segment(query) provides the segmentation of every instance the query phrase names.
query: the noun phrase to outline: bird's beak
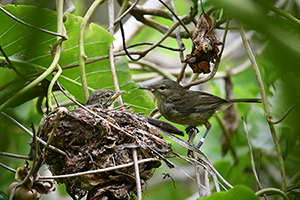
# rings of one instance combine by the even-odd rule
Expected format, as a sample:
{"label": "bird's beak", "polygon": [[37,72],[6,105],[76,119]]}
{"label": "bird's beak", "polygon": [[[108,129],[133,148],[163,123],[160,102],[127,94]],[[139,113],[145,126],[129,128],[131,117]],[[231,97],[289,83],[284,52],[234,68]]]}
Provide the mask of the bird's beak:
{"label": "bird's beak", "polygon": [[110,101],[114,101],[115,100],[121,95],[125,93],[127,91],[121,90],[123,91],[116,92],[110,99]]}
{"label": "bird's beak", "polygon": [[147,90],[152,92],[155,91],[155,88],[151,85],[147,86],[141,86],[137,88],[140,89]]}

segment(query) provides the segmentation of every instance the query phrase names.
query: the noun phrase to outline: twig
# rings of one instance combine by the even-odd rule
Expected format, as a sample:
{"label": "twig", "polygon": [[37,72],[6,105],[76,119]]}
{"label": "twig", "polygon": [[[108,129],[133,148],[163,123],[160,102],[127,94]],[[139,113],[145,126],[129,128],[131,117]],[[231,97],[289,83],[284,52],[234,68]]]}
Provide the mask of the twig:
{"label": "twig", "polygon": [[[80,176],[92,174],[105,172],[114,170],[121,169],[135,165],[134,164],[134,162],[130,162],[130,163],[125,164],[112,167],[105,168],[103,169],[91,170],[83,172],[81,172],[70,174],[63,175],[49,176],[41,176],[40,175],[39,180],[52,179],[68,178]],[[160,163],[160,160],[156,158],[148,158],[146,159],[138,160],[138,164],[147,163],[145,162],[159,161]]]}
{"label": "twig", "polygon": [[[201,185],[201,179],[199,169],[197,162],[194,162],[195,172],[197,186],[197,190],[199,194],[199,197],[203,197],[203,195]],[[193,151],[192,154],[194,159],[197,160],[197,156],[196,152]]]}
{"label": "twig", "polygon": [[[184,45],[182,48],[178,48],[178,49],[170,47],[163,45],[157,45],[157,47],[159,47],[169,50],[173,51],[177,51],[181,52],[185,50],[185,49]],[[138,46],[143,45],[153,45],[153,43],[147,42],[140,42],[142,43],[137,43],[132,45],[126,46],[127,49]],[[178,27],[174,30],[176,31],[179,27]]]}
{"label": "twig", "polygon": [[[163,133],[166,136],[180,145],[197,153],[203,156],[205,159],[198,157],[201,161],[202,162],[197,161],[200,165],[204,166],[204,163],[206,168],[210,169],[213,173],[211,173],[214,179],[215,183],[217,183],[217,179],[216,176],[218,176],[229,188],[233,188],[233,186],[224,179],[220,174],[213,166],[211,162],[204,152],[203,152],[199,149],[185,141],[173,135],[168,132],[161,129],[158,130]],[[220,189],[219,186],[220,185],[216,184],[216,189],[219,193]],[[187,158],[193,161],[195,161],[195,159],[191,158]],[[181,157],[183,156],[178,156]]]}
{"label": "twig", "polygon": [[[112,76],[114,84],[115,90],[117,92],[121,91],[120,90],[118,82],[117,74],[116,73],[114,60],[113,49],[113,44],[112,42],[109,48],[109,59]],[[110,34],[114,35],[114,1],[112,0],[108,0],[109,18],[109,30]],[[121,95],[118,98],[118,103],[120,106],[124,104],[123,103]]]}
{"label": "twig", "polygon": [[245,36],[245,32],[243,27],[240,21],[237,21],[240,31],[240,32],[243,42],[245,48],[252,65],[257,81],[259,87],[262,100],[266,114],[266,116],[269,126],[277,154],[281,175],[282,187],[282,191],[286,193],[286,179],[285,168],[281,150],[279,142],[276,133],[274,125],[271,122],[273,118],[269,107],[266,94],[263,83],[258,66],[257,65],[256,61],[249,44]]}
{"label": "twig", "polygon": [[0,166],[14,173],[16,173],[17,170],[14,169],[8,166],[7,166],[0,162]]}
{"label": "twig", "polygon": [[89,94],[87,83],[85,68],[85,60],[87,57],[87,56],[84,52],[84,34],[85,28],[91,16],[94,12],[97,7],[100,3],[104,2],[104,0],[95,0],[89,8],[83,19],[81,23],[79,32],[78,37],[79,54],[79,58],[80,76],[82,84],[83,91],[84,93],[85,101],[87,101]]}
{"label": "twig", "polygon": [[12,189],[11,194],[9,198],[9,200],[13,200],[14,198],[14,194],[17,188],[31,182],[31,175],[36,176],[34,175],[33,174],[34,170],[35,172],[35,168],[37,161],[37,155],[38,149],[37,140],[36,136],[37,137],[35,132],[34,131],[34,136],[33,140],[35,143],[35,150],[33,158],[32,165],[29,171],[26,176],[22,181],[20,184],[18,184]]}
{"label": "twig", "polygon": [[[246,135],[249,151],[251,163],[252,170],[256,181],[258,185],[260,190],[262,189],[262,186],[259,180],[255,167],[253,155],[252,148],[250,141],[250,140],[246,124],[243,117],[241,117],[243,122],[244,128]],[[266,195],[264,195],[265,199],[268,199]]]}
{"label": "twig", "polygon": [[298,26],[300,26],[300,20],[295,17],[288,12],[278,8],[274,6],[269,3],[263,1],[259,1],[259,3],[260,3],[265,7],[267,7],[274,12],[284,17],[294,23]]}
{"label": "twig", "polygon": [[7,62],[11,67],[21,78],[25,80],[29,80],[29,79],[19,72],[16,67],[12,64],[10,60],[4,51],[1,45],[0,46],[0,50],[1,52],[5,58]]}
{"label": "twig", "polygon": [[56,33],[45,29],[34,26],[23,21],[13,15],[0,6],[0,10],[13,19],[22,24],[30,27],[41,31],[49,34],[61,37],[65,40],[69,38],[67,36],[60,33]]}
{"label": "twig", "polygon": [[137,199],[140,200],[142,199],[142,196],[141,183],[139,169],[137,154],[137,152],[136,148],[131,149],[133,150],[133,157],[135,172],[135,176],[137,191]]}
{"label": "twig", "polygon": [[69,111],[67,109],[63,107],[59,107],[57,113],[57,115],[56,120],[51,132],[46,144],[43,150],[43,153],[42,153],[45,160],[46,152],[50,144],[51,143],[57,128],[59,121],[60,123],[61,114],[62,116],[65,112]]}
{"label": "twig", "polygon": [[123,19],[134,7],[138,4],[140,0],[136,0],[135,3],[130,6],[121,16],[116,19],[118,20],[115,20],[114,25],[115,25]]}
{"label": "twig", "polygon": [[262,196],[264,194],[277,194],[281,196],[284,200],[289,200],[289,199],[284,192],[279,189],[275,188],[266,188],[261,190],[256,192],[255,195],[260,196]]}
{"label": "twig", "polygon": [[30,160],[29,156],[20,155],[4,152],[0,152],[0,155],[5,156],[7,156],[20,159]]}
{"label": "twig", "polygon": [[[0,113],[5,116],[9,119],[15,124],[19,127],[25,132],[32,137],[33,137],[33,133],[30,131],[20,123],[16,120],[7,114],[3,112]],[[49,148],[63,155],[66,155],[66,153],[59,149],[51,145],[50,144]],[[37,137],[37,139],[41,144],[46,145],[46,142],[41,139],[42,138]]]}
{"label": "twig", "polygon": [[51,95],[53,87],[55,83],[60,76],[62,72],[62,70],[60,66],[59,65],[58,63],[57,66],[58,71],[53,78],[50,83],[48,87],[47,94],[47,99],[48,107],[49,107],[52,112],[53,110],[53,109],[51,101]]}
{"label": "twig", "polygon": [[294,104],[284,113],[282,117],[277,120],[270,120],[270,123],[275,124],[277,124],[284,120],[287,115],[291,112],[294,107],[300,103],[300,101],[298,101],[298,102]]}
{"label": "twig", "polygon": [[161,0],[159,0],[172,14],[180,23],[182,25],[186,32],[189,36],[189,38],[192,38],[192,36],[190,32],[185,25],[177,15],[170,7],[169,9],[169,6]]}
{"label": "twig", "polygon": [[[181,71],[176,81],[179,83],[184,76],[185,70],[187,65],[186,61],[185,63],[183,62],[184,58],[184,55],[182,51],[179,52],[180,59],[182,63]],[[182,41],[180,31],[180,27],[178,27],[175,29],[175,33],[178,47],[180,48],[184,47],[184,43]],[[175,8],[173,0],[169,0],[170,9],[175,13]],[[173,22],[175,23],[175,22],[179,20],[177,19],[178,17],[174,15],[172,15]]]}
{"label": "twig", "polygon": [[209,171],[206,169],[204,169],[205,184],[206,192],[206,196],[210,196],[211,194],[210,186],[209,179]]}

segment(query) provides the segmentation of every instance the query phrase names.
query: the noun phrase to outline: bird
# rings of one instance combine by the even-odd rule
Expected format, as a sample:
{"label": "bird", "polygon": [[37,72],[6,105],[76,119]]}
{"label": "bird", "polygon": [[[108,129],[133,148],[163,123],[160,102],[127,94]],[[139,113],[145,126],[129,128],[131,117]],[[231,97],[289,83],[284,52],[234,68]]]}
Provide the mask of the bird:
{"label": "bird", "polygon": [[86,102],[86,106],[96,106],[103,109],[112,109],[118,97],[126,92],[127,91],[122,91],[116,92],[112,90],[106,89],[98,89],[91,93],[91,94]]}
{"label": "bird", "polygon": [[156,99],[159,112],[168,120],[175,123],[187,126],[186,131],[188,131],[191,127],[195,127],[203,124],[206,128],[204,135],[196,147],[200,148],[203,143],[205,138],[211,127],[211,124],[208,120],[213,116],[220,112],[234,103],[242,102],[249,103],[261,103],[261,99],[224,99],[214,95],[205,92],[188,90],[184,89],[181,85],[174,81],[168,79],[164,79],[154,83],[150,85],[137,87],[140,89],[147,90],[153,93]]}

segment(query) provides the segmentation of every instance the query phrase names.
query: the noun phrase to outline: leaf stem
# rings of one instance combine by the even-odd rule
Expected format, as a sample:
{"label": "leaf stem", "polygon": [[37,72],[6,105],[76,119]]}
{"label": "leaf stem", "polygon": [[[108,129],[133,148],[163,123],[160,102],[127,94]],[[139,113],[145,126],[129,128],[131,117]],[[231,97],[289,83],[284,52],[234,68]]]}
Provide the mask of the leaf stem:
{"label": "leaf stem", "polygon": [[254,72],[259,86],[263,104],[266,113],[266,117],[268,122],[271,133],[275,146],[275,150],[276,150],[279,163],[280,172],[281,172],[282,187],[282,191],[286,193],[286,179],[284,163],[280,146],[276,133],[274,125],[272,122],[273,117],[271,113],[267,99],[266,93],[264,87],[260,72],[254,56],[251,49],[246,37],[244,29],[240,21],[237,20],[237,21],[244,46],[248,55],[249,59],[250,60],[253,67]]}
{"label": "leaf stem", "polygon": [[13,19],[22,24],[27,26],[38,30],[49,34],[61,37],[64,39],[68,39],[67,38],[65,35],[58,33],[53,32],[45,29],[34,26],[23,21],[13,15],[7,11],[2,7],[0,5],[0,10]]}
{"label": "leaf stem", "polygon": [[273,193],[271,194],[275,193],[279,195],[285,200],[289,200],[289,199],[284,192],[279,189],[275,188],[267,188],[263,189],[255,193],[255,195],[260,196],[262,196],[264,194],[268,194]]}
{"label": "leaf stem", "polygon": [[85,68],[85,61],[87,57],[84,52],[84,34],[85,28],[91,16],[94,12],[98,5],[104,2],[104,0],[95,0],[88,10],[84,17],[80,26],[80,28],[78,36],[79,54],[79,60],[80,74],[82,85],[83,90],[85,99],[86,102],[89,96],[89,91],[88,91],[86,75]]}

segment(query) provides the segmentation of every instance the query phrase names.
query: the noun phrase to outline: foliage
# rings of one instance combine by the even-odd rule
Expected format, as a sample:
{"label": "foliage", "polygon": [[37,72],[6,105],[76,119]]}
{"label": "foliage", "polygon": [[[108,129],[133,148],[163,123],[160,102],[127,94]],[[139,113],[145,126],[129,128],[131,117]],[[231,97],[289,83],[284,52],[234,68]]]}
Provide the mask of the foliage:
{"label": "foliage", "polygon": [[[203,7],[215,22],[218,36],[223,34],[227,18],[230,19],[229,30],[223,56],[216,76],[206,83],[192,87],[193,90],[201,90],[225,97],[226,93],[224,79],[228,74],[233,84],[234,98],[255,97],[262,95],[256,75],[251,67],[235,73],[236,69],[248,60],[249,52],[245,52],[243,45],[234,46],[234,38],[241,37],[236,24],[240,22],[246,30],[249,42],[254,53],[267,96],[268,103],[274,121],[280,118],[291,106],[295,105],[293,109],[282,122],[274,125],[282,153],[287,181],[293,177],[293,181],[287,183],[287,194],[292,199],[297,197],[297,173],[299,169],[299,153],[300,129],[297,115],[300,111],[299,100],[299,66],[300,60],[299,25],[299,4],[295,1],[273,1],[246,0],[242,1],[226,0],[215,0],[211,1],[203,1]],[[49,85],[58,69],[54,69],[46,79],[40,80],[39,77],[51,65],[57,37],[26,26],[12,19],[0,11],[1,26],[0,33],[0,44],[12,63],[20,74],[31,80],[23,80],[9,64],[0,52],[0,110],[6,112],[29,129],[31,122],[37,127],[42,117],[40,110],[41,106],[45,110],[47,92]],[[238,123],[238,127],[231,140],[239,161],[234,165],[233,152],[228,151],[224,158],[221,154],[221,144],[220,139],[223,129],[218,120],[213,117],[210,121],[213,125],[201,150],[206,153],[222,176],[235,187],[227,192],[216,193],[213,189],[213,194],[205,199],[231,199],[238,198],[240,194],[251,199],[258,199],[254,193],[258,188],[252,172],[246,135],[241,119]],[[182,65],[178,53],[156,48],[144,59],[157,64],[162,71],[139,64],[143,67],[136,68],[124,57],[115,59],[115,66],[120,90],[127,90],[121,97],[137,113],[148,115],[155,106],[150,96],[145,91],[136,89],[139,85],[134,77],[145,77],[138,80],[152,82],[147,76],[153,73],[155,78],[166,75],[163,70],[177,77]],[[263,187],[283,188],[280,173],[280,166],[277,159],[281,156],[276,152],[269,124],[266,118],[265,105],[247,105],[239,104],[237,108],[239,119],[242,115],[246,122],[254,155],[254,161]],[[78,36],[83,18],[78,15],[90,6],[75,0],[76,14],[65,13],[64,25],[68,39],[62,42],[62,50],[58,64],[63,68],[58,81],[72,97],[84,103],[83,87],[79,69]],[[115,89],[109,59],[95,60],[107,55],[110,44],[115,40],[103,27],[91,22],[84,34],[84,51],[87,56],[85,70],[89,92],[102,88]],[[185,199],[197,191],[196,183],[187,177],[183,172],[172,170],[164,166],[156,170],[155,175],[150,181],[142,199]],[[8,5],[2,7],[18,18],[34,26],[57,32],[57,12],[43,8],[47,3],[43,1],[38,7],[21,5]],[[26,155],[29,151],[29,137],[0,113],[0,151]],[[175,1],[176,14],[193,16],[198,9],[197,20],[202,11],[198,1]],[[130,44],[141,42],[156,42],[163,34],[150,27],[145,27],[136,34]],[[0,167],[0,190],[6,191],[10,183],[14,181],[14,174]],[[23,161],[0,156],[0,162],[14,168],[23,165]],[[195,170],[190,163],[170,157],[171,161],[189,173]],[[174,21],[157,16],[153,19],[158,23],[171,27]],[[186,149],[170,140],[175,152],[186,156]],[[190,39],[182,39],[186,49],[184,53],[191,53],[192,44]],[[53,90],[60,103],[67,100],[55,86]],[[177,45],[175,38],[168,37],[163,44],[173,47]],[[170,173],[175,181],[176,189],[171,179],[163,179],[162,173]],[[186,80],[191,82],[191,71],[188,66],[185,72]],[[199,127],[200,132],[194,141],[199,141],[205,131],[203,127]],[[27,87],[31,88],[17,98],[13,97]],[[226,55],[227,51],[226,47],[234,47],[234,51]],[[38,85],[30,86],[32,80],[39,80]],[[184,126],[178,125],[179,129],[184,130]],[[189,24],[189,29],[193,30],[194,26]],[[191,23],[186,18],[184,23]],[[52,104],[56,104],[53,97]]]}

